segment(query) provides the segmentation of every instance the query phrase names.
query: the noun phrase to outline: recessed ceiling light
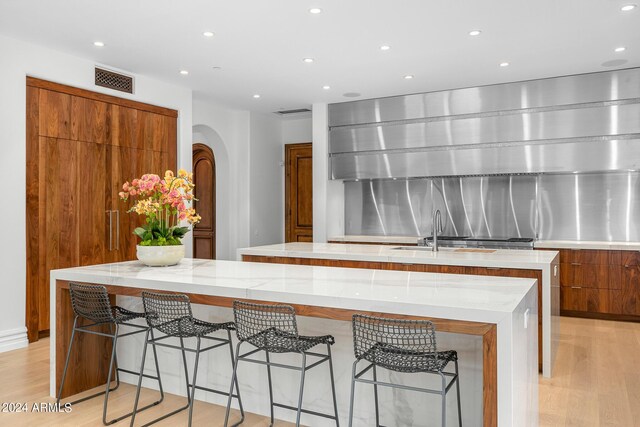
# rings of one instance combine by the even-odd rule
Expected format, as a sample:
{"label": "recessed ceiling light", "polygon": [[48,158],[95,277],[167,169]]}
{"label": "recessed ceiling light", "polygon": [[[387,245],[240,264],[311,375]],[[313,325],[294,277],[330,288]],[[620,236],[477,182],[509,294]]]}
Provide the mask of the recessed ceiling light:
{"label": "recessed ceiling light", "polygon": [[184,75],[188,75],[189,73],[189,71],[187,70],[182,70],[181,69],[180,74]]}
{"label": "recessed ceiling light", "polygon": [[99,47],[103,47],[106,45],[102,42],[100,41],[96,41],[92,44],[94,44],[94,46]]}
{"label": "recessed ceiling light", "polygon": [[305,58],[304,57],[303,62],[308,63],[313,63],[314,61],[314,59],[312,58]]}
{"label": "recessed ceiling light", "polygon": [[621,11],[627,12],[630,11],[634,10],[637,6],[636,4],[629,4],[621,7]]}
{"label": "recessed ceiling light", "polygon": [[211,68],[215,71],[219,71],[223,68],[219,66],[214,66]]}
{"label": "recessed ceiling light", "polygon": [[616,52],[622,52],[626,50],[626,47],[618,47],[613,50]]}
{"label": "recessed ceiling light", "polygon": [[473,30],[469,32],[469,35],[472,36],[477,36],[481,34],[481,31],[479,30]]}
{"label": "recessed ceiling light", "polygon": [[309,11],[311,14],[320,14],[322,11],[322,9],[318,8],[313,8],[309,9]]}
{"label": "recessed ceiling light", "polygon": [[414,76],[412,75],[405,75],[404,78],[405,79],[409,80],[414,78]]}
{"label": "recessed ceiling light", "polygon": [[214,33],[209,31],[205,31],[203,34],[203,36],[208,37],[213,37],[214,35]]}
{"label": "recessed ceiling light", "polygon": [[255,99],[259,99],[261,96],[258,94],[254,94],[253,97]]}
{"label": "recessed ceiling light", "polygon": [[380,45],[380,50],[385,51],[390,50],[391,47],[388,45],[382,45],[381,47]]}
{"label": "recessed ceiling light", "polygon": [[508,62],[502,62],[498,65],[501,67],[507,67],[511,64]]}
{"label": "recessed ceiling light", "polygon": [[323,91],[324,90],[328,90],[332,88],[328,85],[326,85],[322,86]]}

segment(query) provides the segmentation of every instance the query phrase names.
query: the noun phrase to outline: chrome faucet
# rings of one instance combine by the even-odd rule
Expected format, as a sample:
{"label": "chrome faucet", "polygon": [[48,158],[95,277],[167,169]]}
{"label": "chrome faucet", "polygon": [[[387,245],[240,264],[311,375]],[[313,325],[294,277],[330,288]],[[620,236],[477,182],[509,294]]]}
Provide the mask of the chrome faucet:
{"label": "chrome faucet", "polygon": [[438,242],[438,233],[442,233],[443,229],[441,219],[441,213],[439,209],[436,209],[433,214],[433,218],[432,222],[433,230],[432,240],[433,244],[433,251],[439,251]]}

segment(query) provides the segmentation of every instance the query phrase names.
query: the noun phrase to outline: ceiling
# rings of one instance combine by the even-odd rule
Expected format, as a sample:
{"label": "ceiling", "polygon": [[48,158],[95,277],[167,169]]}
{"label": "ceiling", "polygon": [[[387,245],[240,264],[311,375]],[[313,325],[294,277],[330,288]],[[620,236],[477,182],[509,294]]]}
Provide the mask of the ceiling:
{"label": "ceiling", "polygon": [[[231,107],[265,112],[304,107],[316,102],[335,102],[579,73],[640,66],[640,6],[630,12],[621,12],[620,7],[637,0],[403,0],[399,1],[367,0],[182,0],[1,0],[0,5],[0,34],[33,42],[135,73],[143,74],[193,89],[195,94]],[[626,60],[614,67],[601,65],[612,60]],[[346,92],[360,92],[360,98],[344,98]],[[467,33],[477,28],[483,32],[474,38]],[[323,13],[311,14],[309,8],[321,8]],[[94,47],[94,41],[103,41],[105,47]],[[202,36],[205,31],[213,31],[214,37]],[[380,45],[390,45],[390,50],[380,51]],[[304,63],[302,58],[314,58],[314,63]],[[613,52],[619,46],[627,47],[624,52]],[[499,67],[500,62],[510,62],[508,67]],[[189,70],[189,75],[181,75],[179,70]]]}

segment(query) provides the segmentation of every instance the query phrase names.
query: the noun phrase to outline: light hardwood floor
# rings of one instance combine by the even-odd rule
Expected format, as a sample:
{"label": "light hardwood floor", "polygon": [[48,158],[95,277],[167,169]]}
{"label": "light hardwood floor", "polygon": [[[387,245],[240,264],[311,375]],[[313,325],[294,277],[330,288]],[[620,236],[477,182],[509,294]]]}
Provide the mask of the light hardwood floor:
{"label": "light hardwood floor", "polygon": [[561,317],[561,338],[554,370],[553,378],[547,379],[541,377],[539,394],[540,398],[540,427],[560,426],[593,427],[605,426],[628,427],[640,426],[640,365],[638,361],[640,354],[640,324],[635,323]]}
{"label": "light hardwood floor", "polygon": [[[640,324],[561,317],[561,337],[553,379],[540,378],[540,427],[574,426],[579,427],[596,427],[605,426],[628,427],[640,426]],[[48,395],[49,367],[48,338],[23,349],[0,354],[0,402],[54,402]],[[102,398],[97,398],[74,407],[74,412],[67,414],[33,413],[25,414],[12,414],[0,413],[0,425],[23,426],[101,426]],[[225,408],[197,401],[194,413],[194,425],[221,426]],[[130,409],[135,389],[132,385],[122,384],[121,389],[112,394],[110,401],[110,413],[119,414]],[[158,415],[183,404],[184,397],[167,395],[165,402],[159,407],[141,413],[139,417],[140,425]],[[186,426],[186,411],[157,424],[159,426]],[[268,419],[248,413],[244,425],[248,427],[268,426]],[[143,396],[147,403],[156,396],[149,389]],[[128,420],[122,420],[117,426],[128,426]],[[278,426],[293,425],[281,421]]]}
{"label": "light hardwood floor", "polygon": [[[42,339],[26,348],[0,354],[0,402],[28,402],[30,407],[35,402],[55,403],[55,399],[49,398],[49,339]],[[0,413],[0,426],[102,426],[102,397],[97,397],[76,405],[71,413]],[[213,427],[222,426],[225,413],[224,407],[197,401],[194,409],[193,426],[205,425]],[[131,411],[135,394],[135,386],[121,383],[120,388],[110,394],[109,405],[110,419]],[[187,400],[183,397],[165,393],[165,400],[161,405],[139,413],[136,418],[136,425],[140,426],[156,417],[184,405]],[[174,427],[187,425],[187,411],[183,412],[153,425]],[[252,427],[269,427],[269,418],[247,413],[243,426]],[[157,391],[145,389],[141,395],[141,407],[159,397]],[[130,417],[112,425],[117,426],[129,426]],[[285,422],[276,422],[277,426],[291,426],[295,425]],[[237,420],[240,414],[234,411],[231,420]]]}

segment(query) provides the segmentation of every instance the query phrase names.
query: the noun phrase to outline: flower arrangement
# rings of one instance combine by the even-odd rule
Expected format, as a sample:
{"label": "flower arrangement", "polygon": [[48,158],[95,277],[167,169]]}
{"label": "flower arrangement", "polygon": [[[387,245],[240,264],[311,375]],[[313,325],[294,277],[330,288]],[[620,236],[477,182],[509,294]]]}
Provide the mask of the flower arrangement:
{"label": "flower arrangement", "polygon": [[181,238],[189,231],[189,227],[180,225],[185,221],[191,225],[198,223],[201,218],[190,205],[194,198],[193,191],[194,187],[192,174],[180,169],[176,177],[170,169],[166,171],[163,179],[154,174],[146,174],[130,183],[125,182],[119,195],[122,200],[126,201],[130,198],[135,198],[136,202],[128,212],[132,212],[146,216],[146,224],[135,229],[133,233],[141,238],[140,246],[162,246],[181,245]]}

